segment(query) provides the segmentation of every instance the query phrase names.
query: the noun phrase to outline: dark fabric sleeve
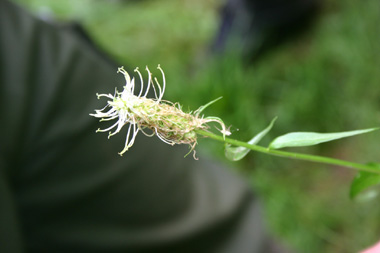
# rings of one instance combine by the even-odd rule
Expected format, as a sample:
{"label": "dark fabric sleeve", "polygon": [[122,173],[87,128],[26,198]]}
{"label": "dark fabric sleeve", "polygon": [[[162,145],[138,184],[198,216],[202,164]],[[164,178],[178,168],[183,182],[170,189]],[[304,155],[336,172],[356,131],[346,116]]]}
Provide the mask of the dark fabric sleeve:
{"label": "dark fabric sleeve", "polygon": [[262,247],[268,242],[262,230],[259,208],[247,186],[237,177],[227,170],[202,158],[198,161],[183,157],[188,147],[177,146],[173,147],[154,139],[139,135],[135,144],[122,158],[117,154],[124,146],[125,131],[107,140],[107,134],[95,134],[100,123],[88,114],[101,107],[106,103],[96,99],[95,93],[113,93],[115,85],[121,90],[123,79],[116,74],[117,66],[107,60],[85,41],[68,30],[62,29],[31,17],[20,8],[6,1],[0,0],[0,124],[1,128],[0,155],[0,246],[8,250],[0,252],[217,252],[267,252]]}

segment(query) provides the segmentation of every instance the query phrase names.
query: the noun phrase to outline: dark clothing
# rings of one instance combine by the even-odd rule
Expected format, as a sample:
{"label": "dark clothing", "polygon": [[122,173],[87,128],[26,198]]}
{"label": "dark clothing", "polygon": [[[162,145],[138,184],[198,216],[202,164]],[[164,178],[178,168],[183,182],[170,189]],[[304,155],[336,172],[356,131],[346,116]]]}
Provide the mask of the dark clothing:
{"label": "dark clothing", "polygon": [[221,12],[221,23],[211,49],[215,53],[232,52],[241,54],[244,60],[251,62],[258,60],[262,55],[275,47],[297,35],[301,34],[310,28],[317,16],[322,4],[323,0],[227,0]]}
{"label": "dark clothing", "polygon": [[100,123],[88,114],[103,106],[105,101],[96,99],[95,93],[113,93],[115,85],[121,90],[124,81],[121,75],[116,74],[117,66],[109,61],[90,44],[70,30],[57,27],[34,18],[9,2],[0,0],[0,176],[0,251],[13,253],[22,252],[236,252],[272,252],[267,248],[269,240],[263,231],[258,205],[248,186],[240,179],[224,168],[202,158],[198,161],[183,157],[187,152],[187,146],[170,146],[154,138],[148,138],[140,134],[131,150],[121,157],[117,154],[124,147],[125,131],[108,140],[106,134],[95,134]]}

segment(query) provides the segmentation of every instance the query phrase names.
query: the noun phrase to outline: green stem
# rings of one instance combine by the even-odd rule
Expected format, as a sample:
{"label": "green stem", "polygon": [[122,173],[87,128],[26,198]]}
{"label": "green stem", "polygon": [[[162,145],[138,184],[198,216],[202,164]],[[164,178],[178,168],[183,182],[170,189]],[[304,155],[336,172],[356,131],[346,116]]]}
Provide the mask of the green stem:
{"label": "green stem", "polygon": [[236,146],[240,146],[259,152],[271,155],[288,158],[308,161],[327,164],[341,166],[356,170],[369,172],[377,174],[380,174],[380,171],[373,168],[364,164],[361,164],[333,158],[323,157],[324,156],[311,155],[299,153],[275,150],[260,146],[251,144],[233,139],[227,138],[223,138],[223,137],[207,131],[201,130],[197,130],[196,133],[216,140]]}

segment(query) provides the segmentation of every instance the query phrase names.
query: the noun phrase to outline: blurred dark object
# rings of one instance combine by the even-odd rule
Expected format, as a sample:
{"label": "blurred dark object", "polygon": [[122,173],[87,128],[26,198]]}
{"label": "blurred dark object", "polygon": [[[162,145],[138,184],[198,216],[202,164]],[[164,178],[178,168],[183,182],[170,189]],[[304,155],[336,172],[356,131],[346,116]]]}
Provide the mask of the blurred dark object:
{"label": "blurred dark object", "polygon": [[0,0],[0,120],[1,124],[0,159],[0,251],[13,253],[24,252],[240,252],[262,253],[279,252],[274,247],[274,240],[266,233],[258,200],[245,182],[222,166],[203,158],[199,162],[182,156],[189,150],[183,146],[172,147],[156,139],[138,135],[133,148],[122,158],[116,154],[126,139],[122,134],[109,140],[103,135],[94,134],[99,122],[88,115],[96,108],[101,108],[104,102],[96,99],[96,93],[113,92],[115,86],[123,86],[123,78],[116,75],[116,64],[103,55],[80,26],[59,26],[36,19],[10,1]]}
{"label": "blurred dark object", "polygon": [[222,10],[221,17],[221,24],[218,33],[212,46],[212,51],[217,54],[229,51],[237,51],[243,54],[244,59],[250,61],[257,60],[259,57],[272,48],[307,30],[316,18],[321,6],[321,0],[228,0]]}

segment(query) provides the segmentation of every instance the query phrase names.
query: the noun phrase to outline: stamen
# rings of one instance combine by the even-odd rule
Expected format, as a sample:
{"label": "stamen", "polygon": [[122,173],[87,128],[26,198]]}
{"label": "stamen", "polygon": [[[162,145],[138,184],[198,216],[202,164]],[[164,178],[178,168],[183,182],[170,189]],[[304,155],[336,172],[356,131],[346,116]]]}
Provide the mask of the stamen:
{"label": "stamen", "polygon": [[151,75],[152,75],[147,66],[146,65],[146,70],[148,73],[148,84],[146,90],[146,91],[143,97],[146,97],[149,91],[151,80]]}
{"label": "stamen", "polygon": [[118,115],[115,115],[115,116],[108,118],[103,118],[100,120],[99,121],[99,122],[108,121],[112,120],[118,117]]}
{"label": "stamen", "polygon": [[140,82],[141,86],[140,87],[140,91],[138,97],[140,97],[143,91],[143,79],[141,74],[137,66],[134,71],[135,72],[137,72],[140,78]]}
{"label": "stamen", "polygon": [[129,84],[131,81],[131,79],[127,71],[125,71],[123,66],[121,67],[119,67],[117,73],[122,73],[124,76],[127,84]]}
{"label": "stamen", "polygon": [[105,129],[98,129],[97,132],[106,132],[110,130],[115,127],[118,123],[117,121],[116,123],[109,127]]}
{"label": "stamen", "polygon": [[126,138],[125,145],[124,149],[120,152],[119,153],[120,156],[122,156],[122,154],[126,152],[129,148],[128,144],[130,133],[130,129],[131,131],[132,124],[129,125],[131,126],[129,126]]}
{"label": "stamen", "polygon": [[101,97],[107,97],[111,99],[115,98],[110,94],[97,94],[99,93],[96,94],[98,99]]}
{"label": "stamen", "polygon": [[160,139],[164,142],[168,144],[173,146],[174,144],[175,146],[175,142],[172,141],[167,139],[161,135],[161,134],[157,132],[157,127],[155,130],[156,134],[159,138]]}
{"label": "stamen", "polygon": [[130,83],[130,87],[131,93],[133,95],[134,94],[135,84],[134,79],[133,77]]}
{"label": "stamen", "polygon": [[155,81],[157,86],[158,86],[159,90],[159,96],[158,98],[156,93],[156,96],[157,100],[156,103],[159,103],[163,95],[163,93],[160,85],[157,79],[158,78],[154,78]]}
{"label": "stamen", "polygon": [[146,133],[143,128],[140,128],[140,130],[145,136],[149,137],[153,137],[155,134],[154,130],[151,134]]}
{"label": "stamen", "polygon": [[133,145],[138,132],[139,132],[139,128],[135,125],[137,125],[135,121],[133,119],[133,135],[128,145],[130,147]]}
{"label": "stamen", "polygon": [[158,98],[156,90],[155,85],[153,81],[151,81],[154,92],[156,100],[157,99],[158,101]]}
{"label": "stamen", "polygon": [[163,86],[162,93],[160,97],[160,101],[165,91],[166,85],[166,81],[164,72],[160,66],[160,63],[157,68],[158,69],[161,71],[163,79]]}

